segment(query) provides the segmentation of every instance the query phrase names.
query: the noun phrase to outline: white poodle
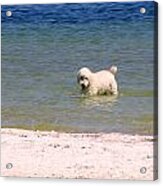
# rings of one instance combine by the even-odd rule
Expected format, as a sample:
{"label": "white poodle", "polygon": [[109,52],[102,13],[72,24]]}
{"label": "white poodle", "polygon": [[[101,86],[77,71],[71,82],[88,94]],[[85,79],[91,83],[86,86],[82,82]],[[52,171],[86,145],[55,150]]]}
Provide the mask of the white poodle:
{"label": "white poodle", "polygon": [[85,67],[80,69],[77,75],[77,79],[78,83],[81,87],[82,93],[90,95],[98,95],[109,94],[114,95],[118,94],[118,89],[117,82],[115,78],[115,76],[117,72],[117,67],[115,66],[111,66],[108,70],[104,70],[96,72],[92,72],[89,68]]}

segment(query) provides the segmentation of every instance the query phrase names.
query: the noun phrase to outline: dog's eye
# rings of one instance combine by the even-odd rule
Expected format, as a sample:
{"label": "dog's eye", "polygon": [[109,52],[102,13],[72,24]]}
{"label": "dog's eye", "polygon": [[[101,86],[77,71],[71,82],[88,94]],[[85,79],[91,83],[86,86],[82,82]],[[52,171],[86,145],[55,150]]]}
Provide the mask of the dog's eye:
{"label": "dog's eye", "polygon": [[80,79],[83,80],[86,78],[83,76],[81,76]]}
{"label": "dog's eye", "polygon": [[80,79],[80,80],[84,81],[82,80],[88,80],[88,78],[84,76],[81,76]]}

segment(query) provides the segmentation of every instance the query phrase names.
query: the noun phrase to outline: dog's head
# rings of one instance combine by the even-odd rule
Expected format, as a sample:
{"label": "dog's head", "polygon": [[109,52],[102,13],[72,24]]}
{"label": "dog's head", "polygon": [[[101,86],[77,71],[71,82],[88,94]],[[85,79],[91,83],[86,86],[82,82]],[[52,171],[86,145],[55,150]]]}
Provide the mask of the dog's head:
{"label": "dog's head", "polygon": [[83,67],[85,68],[80,69],[78,73],[77,74],[77,80],[78,84],[82,87],[81,88],[83,91],[88,89],[90,85],[90,81],[92,73],[87,67]]}

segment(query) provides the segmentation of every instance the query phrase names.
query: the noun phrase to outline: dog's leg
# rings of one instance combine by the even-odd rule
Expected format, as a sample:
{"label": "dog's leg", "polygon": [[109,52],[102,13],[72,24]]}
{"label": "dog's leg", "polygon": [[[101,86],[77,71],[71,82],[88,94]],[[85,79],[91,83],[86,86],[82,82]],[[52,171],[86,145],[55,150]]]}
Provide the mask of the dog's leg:
{"label": "dog's leg", "polygon": [[110,93],[113,95],[117,95],[118,93],[118,88],[116,83],[112,83],[111,85],[110,83]]}
{"label": "dog's leg", "polygon": [[97,95],[98,93],[98,89],[94,87],[91,87],[89,90],[88,94],[91,96]]}

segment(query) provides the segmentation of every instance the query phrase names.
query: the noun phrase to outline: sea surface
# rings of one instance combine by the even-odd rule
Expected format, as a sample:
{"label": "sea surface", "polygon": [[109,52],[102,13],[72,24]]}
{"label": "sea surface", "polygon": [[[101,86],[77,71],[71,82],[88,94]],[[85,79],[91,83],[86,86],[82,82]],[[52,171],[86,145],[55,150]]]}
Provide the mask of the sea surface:
{"label": "sea surface", "polygon": [[[13,126],[11,127],[26,126],[31,127],[39,125],[44,126],[44,129],[50,125],[68,128],[73,131],[86,132],[117,132],[137,134],[152,134],[153,130],[153,115],[154,111],[153,107],[154,63],[154,2],[141,2],[136,3],[107,3],[59,4],[29,5],[18,5],[2,6],[2,108],[2,126]],[[90,97],[81,95],[80,88],[77,84],[76,76],[79,69],[85,66],[89,67],[93,72],[107,68],[113,64],[118,66],[117,80],[119,85],[119,94],[117,97],[109,96],[98,96]],[[141,6],[146,8],[145,14],[140,13]],[[6,11],[12,11],[12,16],[6,17]]]}

